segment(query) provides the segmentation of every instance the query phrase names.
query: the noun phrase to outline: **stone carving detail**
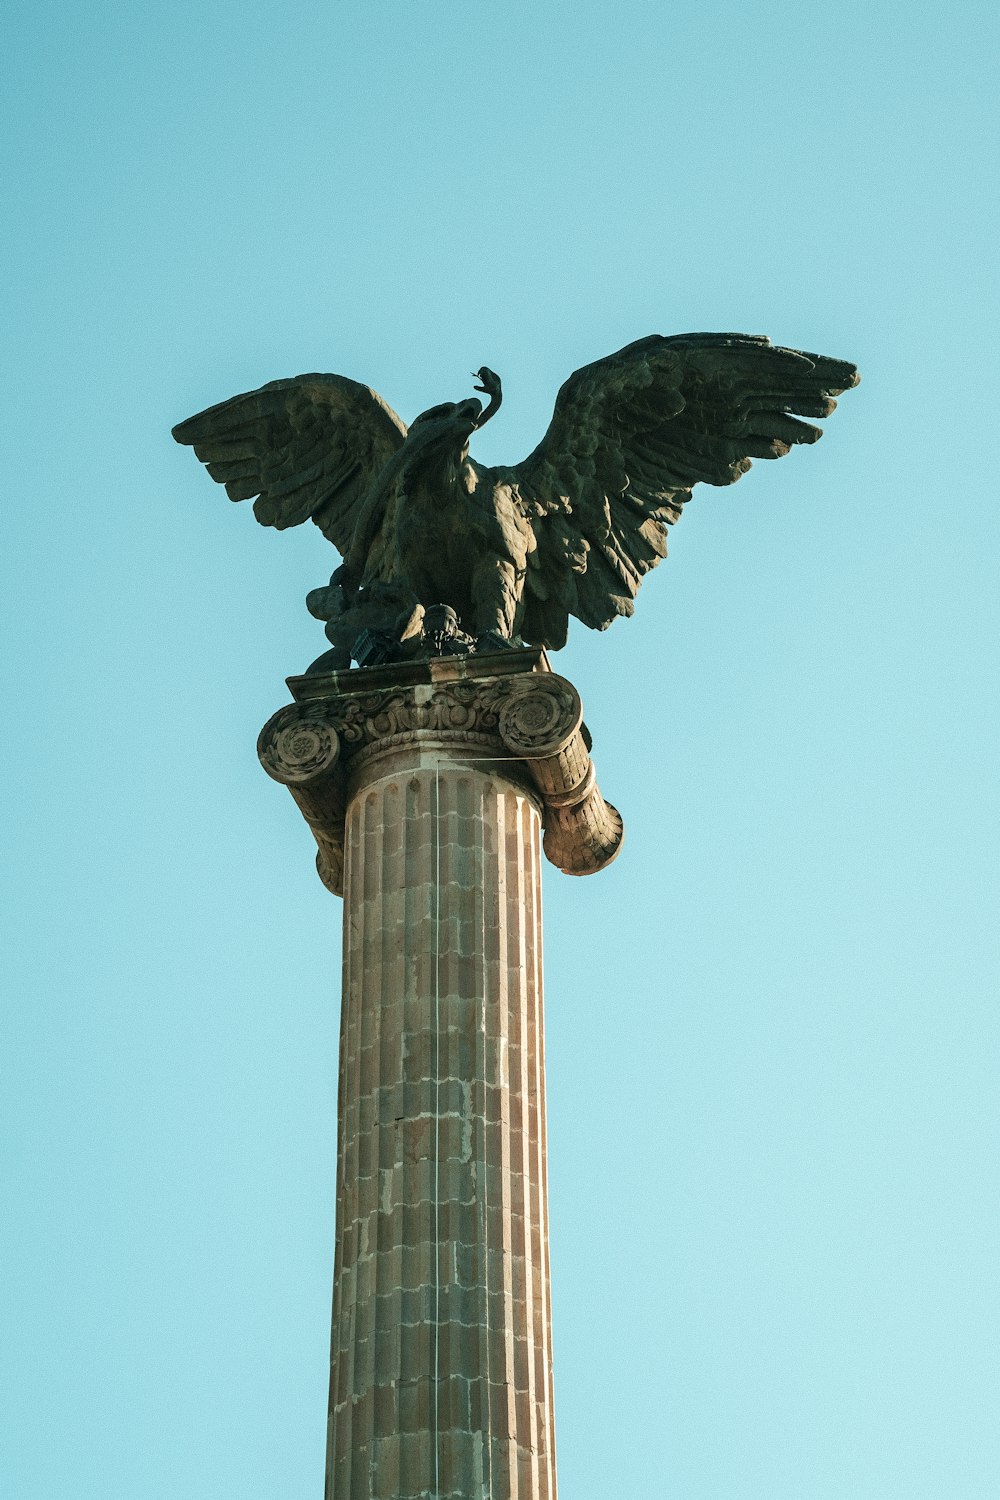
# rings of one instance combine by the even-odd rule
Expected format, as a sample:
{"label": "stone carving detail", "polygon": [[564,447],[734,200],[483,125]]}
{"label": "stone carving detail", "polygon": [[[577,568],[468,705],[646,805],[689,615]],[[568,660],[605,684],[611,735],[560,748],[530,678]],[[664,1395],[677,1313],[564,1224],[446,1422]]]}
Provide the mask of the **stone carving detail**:
{"label": "stone carving detail", "polygon": [[553,674],[538,674],[534,680],[521,679],[500,708],[498,725],[501,737],[510,751],[532,760],[543,760],[558,753],[579,729],[582,722],[582,704],[578,693],[566,680]]}
{"label": "stone carving detail", "polygon": [[495,733],[498,720],[498,701],[510,688],[506,679],[458,682],[436,685],[433,697],[424,702],[405,690],[391,690],[370,694],[352,694],[340,700],[334,712],[334,720],[345,746],[356,747],[377,742],[391,736],[418,731]]}
{"label": "stone carving detail", "polygon": [[337,374],[310,374],[271,382],[197,414],[172,429],[177,442],[190,445],[235,502],[253,498],[257,521],[281,530],[312,520],[345,558],[328,582],[308,595],[309,611],[324,621],[331,648],[310,669],[323,672],[361,665],[482,649],[483,641],[564,646],[570,615],[598,630],[631,613],[643,577],[667,555],[667,527],[678,520],[697,483],[735,483],[757,458],[776,458],[821,436],[821,429],[789,414],[825,418],[835,409],[834,397],[857,383],[857,370],[845,361],[775,346],[764,336],[696,333],[642,339],[575,372],[560,388],[549,430],[530,456],[519,464],[487,467],[469,456],[469,441],[501,407],[500,376],[483,366],[475,389],[490,397],[486,407],[476,398],[434,405],[407,426],[372,389]]}
{"label": "stone carving detail", "polygon": [[566,874],[584,875],[596,872],[611,862],[620,850],[624,835],[623,821],[617,810],[603,799],[592,777],[579,800],[563,805],[546,803],[543,849],[547,859]]}
{"label": "stone carving detail", "polygon": [[568,874],[582,875],[594,872],[609,863],[619,851],[623,838],[623,821],[615,808],[605,802],[597,787],[595,769],[589,753],[590,745],[582,720],[582,703],[574,687],[558,675],[540,675],[520,681],[501,709],[498,725],[505,744],[510,751],[523,755],[545,805],[543,849],[549,861]]}
{"label": "stone carving detail", "polygon": [[[287,782],[307,780],[324,769],[321,764],[309,772],[309,750],[304,744],[297,750],[299,729],[315,732],[324,725],[340,743],[340,750],[346,757],[396,736],[423,731],[491,737],[515,754],[545,756],[553,753],[557,740],[567,738],[578,725],[583,710],[576,692],[563,678],[545,673],[545,688],[535,686],[534,675],[528,688],[524,677],[485,677],[435,683],[432,695],[424,697],[405,687],[369,692],[345,693],[280,710],[262,733],[260,751],[265,768],[275,779]],[[298,757],[302,757],[303,775],[297,772]],[[283,735],[292,735],[286,751]],[[266,753],[263,734],[269,735]],[[509,712],[503,704],[510,698]]]}
{"label": "stone carving detail", "polygon": [[262,732],[258,742],[258,754],[264,769],[276,780],[288,785],[305,784],[335,767],[340,753],[339,738],[327,715],[315,705],[290,705],[273,717]]}
{"label": "stone carving detail", "polygon": [[[604,867],[617,853],[623,838],[622,819],[598,791],[578,692],[564,677],[533,669],[537,658],[527,652],[519,671],[428,682],[420,676],[423,668],[413,665],[413,680],[371,691],[342,691],[343,675],[332,680],[330,696],[315,693],[279,711],[262,730],[257,749],[267,774],[288,787],[317,839],[320,878],[334,893],[342,893],[344,820],[349,776],[354,767],[387,750],[428,735],[496,750],[501,762],[512,756],[523,761],[542,801],[545,832],[543,846],[547,858],[566,873],[587,874]],[[362,678],[364,669],[350,675],[349,684]]]}
{"label": "stone carving detail", "polygon": [[334,894],[343,894],[343,831],[345,812],[345,789],[343,776],[339,774],[341,742],[324,703],[291,704],[278,712],[265,726],[258,739],[258,755],[263,767],[273,779],[287,786],[312,831],[318,845],[317,868],[321,881]]}

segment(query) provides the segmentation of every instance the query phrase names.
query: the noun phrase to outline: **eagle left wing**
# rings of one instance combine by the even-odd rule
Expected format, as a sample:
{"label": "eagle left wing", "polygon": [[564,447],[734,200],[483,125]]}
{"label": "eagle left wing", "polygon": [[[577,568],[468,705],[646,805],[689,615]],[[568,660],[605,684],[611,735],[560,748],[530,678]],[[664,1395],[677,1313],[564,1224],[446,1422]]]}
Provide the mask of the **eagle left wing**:
{"label": "eagle left wing", "polygon": [[404,444],[408,429],[374,389],[335,374],[308,374],[273,382],[209,408],[174,427],[173,436],[180,443],[190,445],[216,481],[224,485],[231,500],[240,501],[257,495],[253,511],[259,523],[282,530],[312,519],[344,556],[351,546],[364,497],[375,477]]}
{"label": "eagle left wing", "polygon": [[559,391],[551,424],[542,442],[525,461],[508,472],[538,543],[527,573],[521,631],[526,639],[555,648],[565,645],[569,614],[594,629],[605,629],[619,615],[631,615],[641,579],[666,555],[666,525],[677,521],[695,483],[727,485],[742,477],[754,458],[780,458],[795,444],[816,442],[822,430],[793,416],[825,417],[835,409],[835,397],[858,382],[856,367],[846,362],[775,346],[764,336],[705,333],[643,339],[574,373]]}

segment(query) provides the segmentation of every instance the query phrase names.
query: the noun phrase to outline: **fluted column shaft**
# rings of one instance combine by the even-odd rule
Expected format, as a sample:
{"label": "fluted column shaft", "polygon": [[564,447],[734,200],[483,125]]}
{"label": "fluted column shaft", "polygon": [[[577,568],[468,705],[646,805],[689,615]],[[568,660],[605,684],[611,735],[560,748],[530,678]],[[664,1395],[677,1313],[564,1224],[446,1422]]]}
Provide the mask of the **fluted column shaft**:
{"label": "fluted column shaft", "polygon": [[497,750],[460,736],[427,731],[359,756],[350,770],[344,833],[344,966],[338,1114],[337,1217],[326,1500],[555,1500],[542,1015],[540,799],[523,766],[497,760]]}
{"label": "fluted column shaft", "polygon": [[623,819],[598,790],[579,694],[568,680],[550,672],[543,651],[529,646],[490,654],[448,655],[288,680],[293,697],[262,729],[257,749],[267,774],[287,787],[316,840],[318,873],[329,890],[344,897],[344,969],[338,1116],[337,1219],[326,1500],[555,1500],[541,969],[540,854],[566,873],[585,876],[610,864],[622,846]]}

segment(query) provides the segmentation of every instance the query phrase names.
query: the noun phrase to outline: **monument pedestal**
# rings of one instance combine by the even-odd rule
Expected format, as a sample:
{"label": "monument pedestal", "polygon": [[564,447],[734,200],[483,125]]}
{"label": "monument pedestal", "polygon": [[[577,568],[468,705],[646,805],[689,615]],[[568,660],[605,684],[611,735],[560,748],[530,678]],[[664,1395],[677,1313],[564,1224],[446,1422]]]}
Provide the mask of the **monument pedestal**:
{"label": "monument pedestal", "polygon": [[556,1500],[548,1255],[542,983],[541,852],[571,873],[588,873],[611,861],[621,844],[622,821],[597,791],[579,697],[568,682],[550,673],[539,649],[449,658],[290,680],[295,701],[265,726],[258,749],[266,770],[290,789],[317,838],[319,874],[344,900],[343,993],[340,1050],[335,1271],[326,1497],[335,1500]]}

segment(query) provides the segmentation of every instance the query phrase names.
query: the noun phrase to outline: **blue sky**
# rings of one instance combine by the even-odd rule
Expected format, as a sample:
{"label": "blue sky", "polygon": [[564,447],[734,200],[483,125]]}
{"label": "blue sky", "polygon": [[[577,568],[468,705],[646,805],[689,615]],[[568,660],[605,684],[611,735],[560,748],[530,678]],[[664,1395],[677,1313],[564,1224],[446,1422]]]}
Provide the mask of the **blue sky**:
{"label": "blue sky", "polygon": [[41,2],[10,12],[5,45],[6,663],[9,884],[6,893],[4,1332],[0,1355],[9,1423],[0,1487],[13,1500],[236,1500],[318,1496],[322,1475],[332,1241],[339,908],[315,879],[307,834],[289,799],[258,770],[254,737],[324,641],[301,601],[337,560],[316,529],[265,533],[168,437],[172,423],[224,397],[299,370],[333,370],[373,384],[403,416],[469,393],[468,371],[486,362],[505,377],[505,407],[474,451],[487,462],[523,458],[545,430],[557,386],[575,368],[647,333],[733,328],[857,361],[864,384],[844,397],[821,445],[695,497],[630,621],[596,637],[579,627],[555,663],[582,691],[602,785],[627,819],[627,846],[611,870],[583,882],[548,873],[546,889],[551,1216],[560,1487],[573,1500],[637,1493],[687,1500],[993,1500],[1000,1489],[998,1438],[996,540],[996,11],[992,5],[755,3],[285,3],[72,7]]}

